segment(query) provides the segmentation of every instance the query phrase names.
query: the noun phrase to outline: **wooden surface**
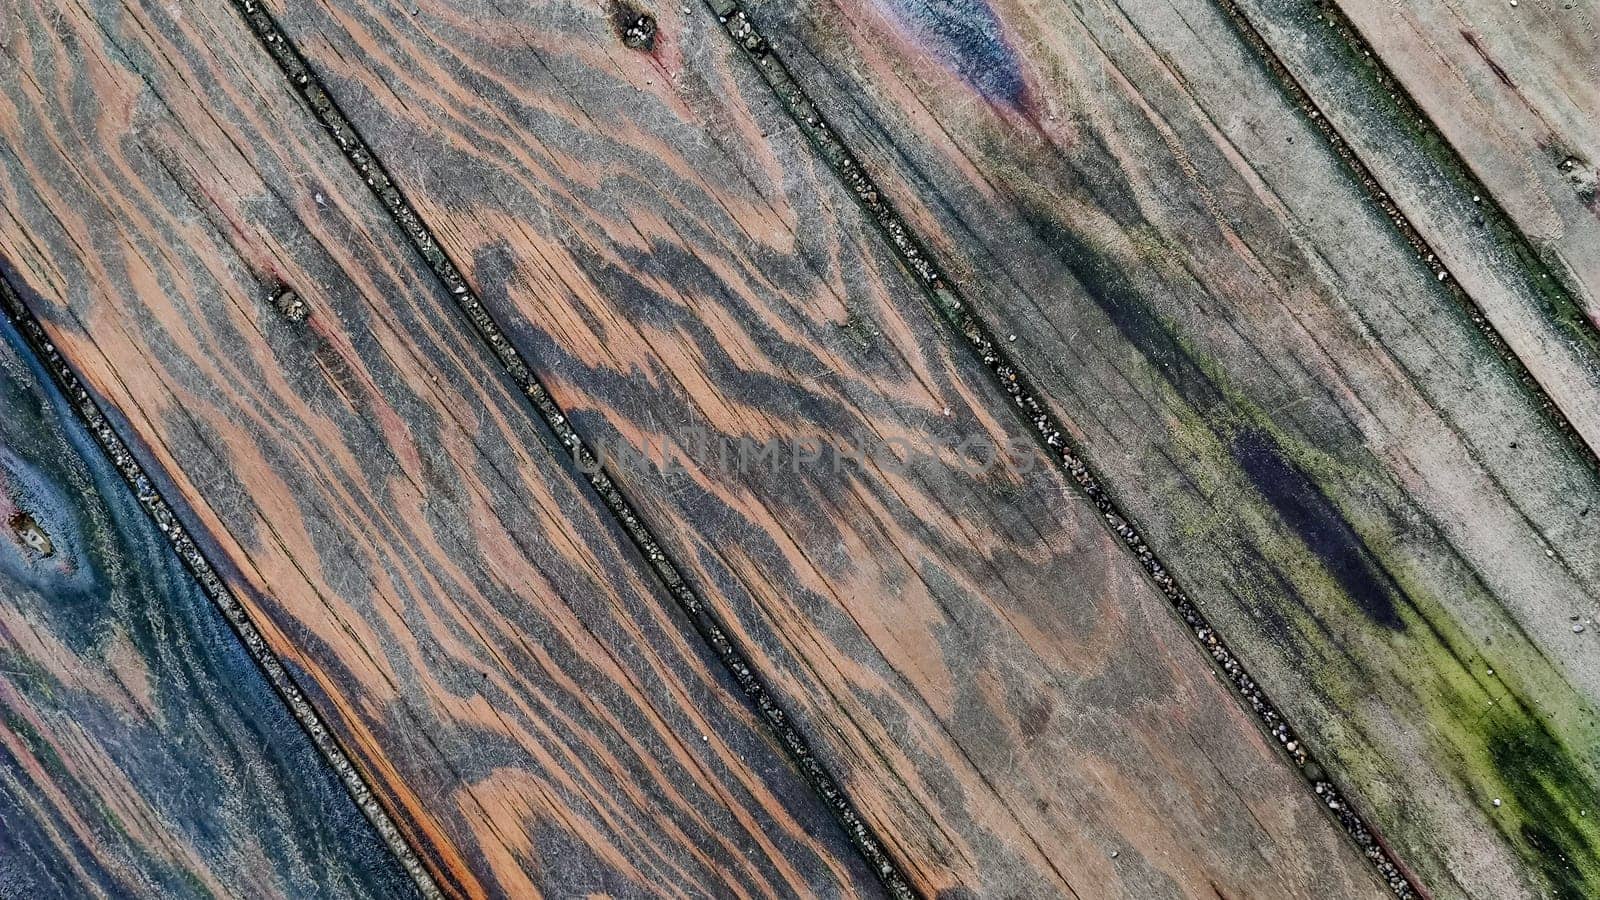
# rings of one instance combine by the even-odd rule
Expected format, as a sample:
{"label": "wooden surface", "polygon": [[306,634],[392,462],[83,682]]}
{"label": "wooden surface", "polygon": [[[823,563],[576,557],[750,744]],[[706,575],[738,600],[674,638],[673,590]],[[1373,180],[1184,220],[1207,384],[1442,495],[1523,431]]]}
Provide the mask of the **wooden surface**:
{"label": "wooden surface", "polygon": [[[641,448],[699,427],[717,441],[899,440],[911,467],[796,467],[786,453],[782,472],[685,460],[683,476],[620,472],[617,477],[712,604],[719,607],[922,891],[981,886],[1000,894],[1164,895],[1361,893],[1372,889],[1307,795],[1200,664],[1156,594],[1036,452],[1027,457],[1035,476],[964,478],[934,457],[938,446],[967,437],[998,445],[1015,431],[975,362],[945,339],[868,225],[792,133],[764,87],[701,12],[662,11],[652,53],[628,49],[595,6],[554,2],[509,12],[484,4],[284,5],[284,29],[322,69],[335,97],[528,356],[581,432]],[[423,127],[450,135],[435,145],[410,140]],[[1308,864],[1326,853],[1341,861],[1325,870]]]}
{"label": "wooden surface", "polygon": [[[1436,277],[1512,351],[1545,394],[1592,450],[1600,445],[1600,304],[1596,302],[1600,233],[1589,186],[1591,166],[1560,147],[1584,147],[1598,115],[1591,72],[1600,66],[1600,50],[1575,35],[1556,36],[1550,3],[1518,8],[1487,3],[1453,6],[1451,15],[1435,4],[1321,6],[1289,0],[1243,0],[1238,19],[1260,35],[1270,57],[1283,65],[1284,77],[1310,93],[1300,103],[1318,112],[1317,129],[1338,142],[1342,158]],[[1514,61],[1529,91],[1506,98],[1490,50]],[[1493,111],[1466,85],[1469,73],[1493,79]],[[1570,2],[1559,14],[1576,24],[1586,15]],[[1436,45],[1418,46],[1419,27],[1438,37]],[[1467,23],[1481,13],[1495,22],[1488,28]],[[1453,34],[1442,29],[1450,17],[1460,18]],[[1535,123],[1540,108],[1548,110],[1549,122]],[[1545,37],[1521,36],[1529,27]]]}
{"label": "wooden surface", "polygon": [[1600,7],[1591,0],[1550,0],[1512,4],[1487,0],[1439,0],[1402,4],[1347,0],[1337,5],[1363,38],[1387,64],[1395,78],[1519,228],[1574,285],[1579,304],[1592,323],[1600,320],[1600,197]]}
{"label": "wooden surface", "polygon": [[[1598,610],[1600,577],[1600,360],[1589,249],[1600,237],[1582,181],[1596,83],[1582,42],[1545,3],[1528,23],[1476,0],[1328,10],[1293,1],[816,0],[652,6],[593,0],[313,0],[234,4],[12,2],[0,24],[0,259],[5,277],[95,395],[428,871],[421,888],[453,895],[1312,897],[1401,896],[1578,898],[1600,892]],[[0,671],[0,765],[0,810],[0,842],[30,862],[0,870],[0,892],[59,871],[118,894],[181,891],[300,895],[311,867],[343,866],[330,891],[386,893],[396,874],[329,775],[286,786],[271,769],[317,775],[303,743],[243,743],[291,723],[171,560],[115,567],[131,593],[156,574],[173,628],[140,627],[123,606],[85,624],[71,584],[0,590],[0,651],[85,680],[74,697]],[[150,525],[105,487],[73,496],[60,502],[117,524],[65,533],[104,554],[161,559]],[[172,811],[237,784],[229,752],[268,786],[201,835]],[[84,735],[53,769],[38,754],[47,717]],[[27,463],[46,474],[104,467],[58,423],[73,455]],[[1507,174],[1505,160],[1559,146],[1561,173]],[[15,563],[57,528],[12,518]],[[570,459],[576,434],[609,468],[599,477]],[[41,454],[19,418],[0,438]],[[158,726],[177,749],[140,756]]]}
{"label": "wooden surface", "polygon": [[1593,633],[1573,634],[1569,617],[1594,615],[1600,486],[1582,447],[1560,436],[1429,269],[1420,265],[1307,120],[1283,96],[1220,9],[1204,3],[1060,5],[1020,1],[970,6],[961,30],[932,3],[749,3],[751,14],[930,246],[1021,366],[1181,582],[1202,598],[1219,626],[1343,782],[1353,786],[1400,854],[1438,895],[1530,896],[1549,885],[1579,895],[1600,876],[1599,833],[1580,809],[1596,787]]}
{"label": "wooden surface", "polygon": [[[771,895],[873,893],[871,878],[672,608],[645,583],[642,569],[540,436],[340,158],[307,151],[324,140],[238,18],[225,6],[216,19],[156,6],[97,10],[42,4],[21,9],[27,40],[7,42],[0,250],[54,339],[119,419],[205,546],[449,894],[647,894],[674,884],[686,893]],[[278,282],[294,286],[310,307],[304,322],[285,321],[267,300]]]}
{"label": "wooden surface", "polygon": [[411,885],[228,627],[169,547],[9,325],[0,324],[0,517],[7,524],[0,536],[0,897],[35,898],[103,896],[207,896],[393,897],[409,895]]}

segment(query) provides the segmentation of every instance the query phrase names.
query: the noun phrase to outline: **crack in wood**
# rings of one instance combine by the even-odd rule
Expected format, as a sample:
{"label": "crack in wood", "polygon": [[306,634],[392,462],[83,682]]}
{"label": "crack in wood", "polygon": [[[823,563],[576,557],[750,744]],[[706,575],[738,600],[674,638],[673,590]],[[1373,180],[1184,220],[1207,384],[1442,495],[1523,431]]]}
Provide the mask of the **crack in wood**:
{"label": "crack in wood", "polygon": [[727,33],[747,56],[816,153],[853,196],[891,246],[898,260],[911,272],[940,317],[965,340],[1039,442],[1094,505],[1106,527],[1125,545],[1261,726],[1295,764],[1306,783],[1396,896],[1408,900],[1428,894],[1335,783],[1215,628],[1120,509],[1100,477],[1090,467],[1002,347],[995,335],[948,279],[936,259],[888,201],[852,150],[845,144],[736,0],[703,0]]}
{"label": "crack in wood", "polygon": [[[395,182],[271,14],[256,0],[232,0],[232,5],[302,99],[422,258],[516,387],[574,462],[579,476],[587,482],[648,564],[651,571],[734,681],[741,692],[892,898],[907,900],[916,896],[902,869],[816,754],[786,708],[775,698],[728,631],[718,613],[706,604],[670,557],[586,441],[570,424],[569,418],[510,340]],[[631,25],[643,40],[643,26],[636,20]]]}
{"label": "crack in wood", "polygon": [[[194,579],[222,616],[368,822],[426,900],[442,900],[443,895],[425,866],[279,657],[252,620],[248,611],[223,581],[169,503],[163,497],[95,399],[54,344],[14,284],[8,267],[0,266],[0,310],[17,329],[59,391]],[[40,532],[44,545],[36,549],[48,556],[49,539]]]}

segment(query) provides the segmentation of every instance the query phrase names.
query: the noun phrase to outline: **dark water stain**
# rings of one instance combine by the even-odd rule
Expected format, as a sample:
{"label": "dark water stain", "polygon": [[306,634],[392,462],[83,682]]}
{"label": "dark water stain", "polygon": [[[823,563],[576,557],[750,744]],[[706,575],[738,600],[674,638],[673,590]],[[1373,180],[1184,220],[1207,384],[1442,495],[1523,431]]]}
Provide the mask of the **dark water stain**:
{"label": "dark water stain", "polygon": [[1230,405],[1223,391],[1182,344],[1123,272],[1120,262],[1092,249],[1082,239],[1048,217],[1033,217],[1033,229],[1048,242],[1094,304],[1184,402],[1229,446],[1233,459],[1280,518],[1318,558],[1339,585],[1373,621],[1394,631],[1405,629],[1394,600],[1402,594],[1348,522],[1316,484],[1288,459],[1274,437],[1258,429],[1221,426],[1216,420]]}
{"label": "dark water stain", "polygon": [[1022,111],[1028,107],[1028,87],[1021,68],[1019,56],[1004,35],[1001,20],[984,0],[877,0],[886,9],[901,30],[927,50],[946,68],[957,75],[988,101]]}
{"label": "dark water stain", "polygon": [[1331,575],[1372,621],[1397,632],[1405,627],[1396,610],[1394,599],[1400,592],[1386,573],[1381,569],[1354,530],[1322,492],[1303,472],[1283,455],[1275,440],[1263,432],[1249,428],[1236,436],[1232,444],[1232,456],[1256,488],[1291,529],[1316,556]]}
{"label": "dark water stain", "polygon": [[1147,362],[1186,404],[1202,415],[1226,402],[1223,393],[1150,306],[1123,270],[1122,262],[1092,248],[1083,239],[1047,215],[1031,215],[1029,221],[1032,229],[1044,243],[1054,249],[1056,258],[1121,335]]}

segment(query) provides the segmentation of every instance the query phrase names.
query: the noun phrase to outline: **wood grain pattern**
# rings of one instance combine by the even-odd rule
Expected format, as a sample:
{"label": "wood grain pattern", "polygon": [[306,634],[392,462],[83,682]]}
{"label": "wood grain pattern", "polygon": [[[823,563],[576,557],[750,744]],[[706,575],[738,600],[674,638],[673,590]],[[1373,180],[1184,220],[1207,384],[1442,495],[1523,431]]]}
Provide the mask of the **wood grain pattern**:
{"label": "wood grain pattern", "polygon": [[682,567],[720,609],[921,890],[1004,895],[1269,896],[1372,895],[1379,890],[1345,841],[1214,677],[1154,590],[1037,451],[1027,450],[1032,472],[962,473],[944,446],[969,436],[996,445],[1009,437],[1003,397],[943,334],[873,232],[773,106],[770,95],[703,11],[658,6],[653,46],[636,50],[603,4],[544,2],[522,7],[446,2],[272,5],[284,26],[582,431],[609,447],[651,448],[698,428],[712,441],[899,441],[894,459],[855,464],[728,466],[686,450],[678,473],[619,465],[617,475]]}
{"label": "wood grain pattern", "polygon": [[1600,90],[1600,7],[1591,0],[1533,0],[1515,5],[1491,0],[1428,0],[1406,4],[1345,0],[1338,4],[1393,75],[1521,228],[1576,285],[1582,304],[1592,321],[1600,321]]}
{"label": "wood grain pattern", "polygon": [[[1390,4],[1351,2],[1344,7],[1287,0],[1242,0],[1238,19],[1284,70],[1284,79],[1307,91],[1302,102],[1317,109],[1319,129],[1339,143],[1383,208],[1438,276],[1459,287],[1458,301],[1476,306],[1591,448],[1600,448],[1600,263],[1600,220],[1593,207],[1594,173],[1585,148],[1600,110],[1591,74],[1600,64],[1600,49],[1580,35],[1554,37],[1550,10],[1491,4]],[[1520,65],[1527,94],[1501,83],[1489,45]],[[1450,32],[1447,5],[1461,18],[1472,8],[1493,9],[1494,27],[1479,32],[1462,18]],[[1493,111],[1468,88],[1470,73],[1495,82]],[[1542,22],[1548,41],[1515,36]],[[1579,25],[1585,16],[1569,2],[1561,16]],[[1549,122],[1537,123],[1538,109],[1549,109]]]}
{"label": "wood grain pattern", "polygon": [[[668,601],[642,578],[643,568],[596,502],[582,495],[491,364],[342,161],[319,152],[324,139],[234,13],[155,4],[87,7],[47,2],[19,4],[0,62],[0,252],[28,302],[153,472],[167,473],[161,486],[448,893],[471,897],[548,894],[820,896],[874,894],[875,883]],[[280,285],[293,286],[308,306],[303,321],[279,315],[270,299]]]}
{"label": "wood grain pattern", "polygon": [[946,267],[1051,406],[1130,515],[1365,809],[1437,896],[1589,896],[1600,882],[1600,833],[1588,808],[1597,786],[1594,629],[1576,630],[1596,613],[1600,492],[1587,452],[1561,434],[1430,268],[1416,257],[1244,43],[1221,7],[1206,3],[881,2],[762,2],[750,13]]}
{"label": "wood grain pattern", "polygon": [[400,897],[412,894],[410,883],[219,615],[7,323],[0,324],[0,565],[0,896],[20,898],[146,896]]}

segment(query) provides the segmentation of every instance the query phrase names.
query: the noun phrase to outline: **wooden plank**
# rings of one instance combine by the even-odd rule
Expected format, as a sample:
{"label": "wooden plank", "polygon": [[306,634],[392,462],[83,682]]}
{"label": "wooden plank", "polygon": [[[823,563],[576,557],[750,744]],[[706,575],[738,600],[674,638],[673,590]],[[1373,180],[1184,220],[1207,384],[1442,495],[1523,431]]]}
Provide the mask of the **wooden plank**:
{"label": "wooden plank", "polygon": [[[1557,37],[1551,10],[1491,3],[1344,4],[1356,24],[1336,6],[1285,0],[1241,0],[1236,18],[1307,110],[1316,109],[1320,128],[1436,275],[1459,288],[1458,301],[1476,306],[1592,449],[1600,447],[1600,225],[1594,204],[1593,136],[1600,88],[1584,78],[1600,68],[1600,50],[1578,30]],[[1557,16],[1578,27],[1586,14],[1568,4]],[[1503,53],[1528,89],[1525,94],[1496,60]],[[1489,27],[1472,25],[1485,12]]]}
{"label": "wooden plank", "polygon": [[945,269],[947,278],[1000,337],[997,367],[1015,363],[1121,508],[1237,647],[1248,665],[1435,896],[1592,896],[1600,882],[1600,832],[1589,807],[1597,786],[1594,629],[1600,489],[1587,449],[1559,431],[1514,364],[1499,357],[1465,309],[1395,230],[1309,120],[1296,110],[1222,8],[1205,2],[1063,4],[1015,0],[961,4],[759,1],[749,13]]}
{"label": "wooden plank", "polygon": [[[1591,320],[1600,320],[1600,139],[1600,9],[1592,2],[1530,2],[1518,4],[1488,0],[1431,0],[1402,4],[1341,0],[1330,38],[1348,21],[1396,80],[1520,228],[1572,282]],[[1340,91],[1330,95],[1329,115],[1341,112]],[[1309,62],[1313,53],[1329,59],[1310,44],[1298,53]],[[1406,206],[1422,209],[1424,197],[1415,197]]]}
{"label": "wooden plank", "polygon": [[392,897],[412,895],[411,882],[356,807],[222,617],[183,566],[11,326],[0,321],[0,519],[7,525],[0,533],[0,897],[172,896]]}
{"label": "wooden plank", "polygon": [[[967,437],[994,447],[1010,437],[1005,398],[972,359],[945,338],[884,246],[775,107],[771,95],[703,10],[659,6],[640,32],[637,13],[562,1],[512,5],[366,2],[270,5],[344,110],[580,430],[604,447],[685,444],[680,473],[615,462],[616,475],[680,570],[724,616],[920,891],[1029,896],[1359,896],[1379,892],[1370,874],[1211,671],[1137,567],[1022,435],[1028,471],[963,472],[943,447]],[[719,463],[716,447],[807,440],[899,447],[864,463],[805,462],[782,450],[778,466]],[[697,454],[691,429],[701,429],[713,449]],[[354,136],[337,118],[334,139],[351,146]]]}
{"label": "wooden plank", "polygon": [[[15,5],[16,27],[0,56],[0,253],[26,301],[153,472],[166,473],[159,486],[313,702],[447,894],[466,896],[715,894],[769,896],[873,894],[874,880],[670,602],[657,593],[614,524],[550,451],[495,366],[448,312],[448,302],[341,159],[313,151],[324,139],[241,21],[224,5],[216,17],[160,4],[88,8],[46,1]],[[280,284],[297,290],[306,309],[272,302]]]}

